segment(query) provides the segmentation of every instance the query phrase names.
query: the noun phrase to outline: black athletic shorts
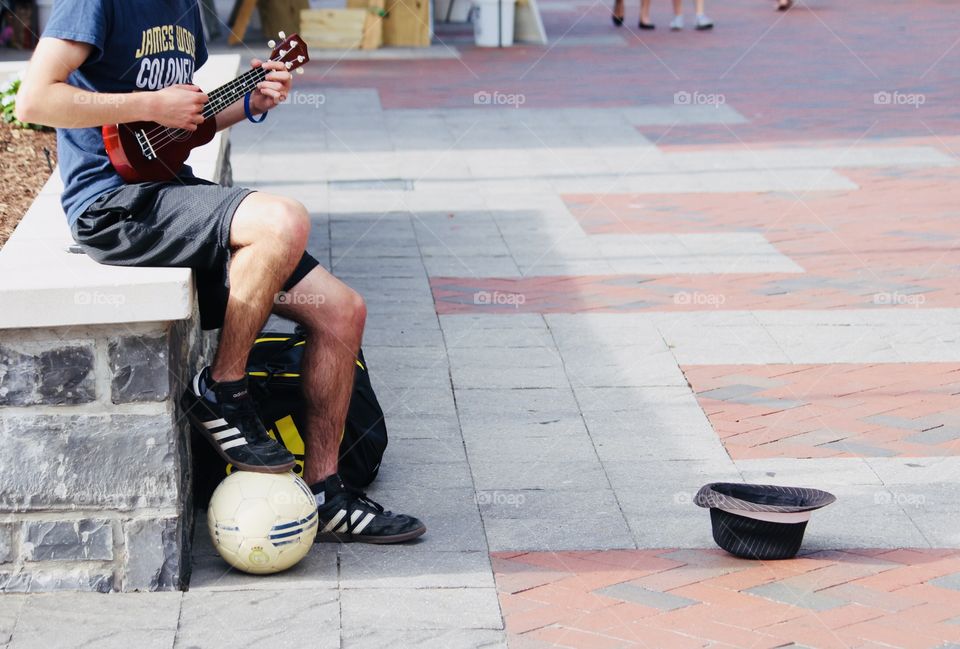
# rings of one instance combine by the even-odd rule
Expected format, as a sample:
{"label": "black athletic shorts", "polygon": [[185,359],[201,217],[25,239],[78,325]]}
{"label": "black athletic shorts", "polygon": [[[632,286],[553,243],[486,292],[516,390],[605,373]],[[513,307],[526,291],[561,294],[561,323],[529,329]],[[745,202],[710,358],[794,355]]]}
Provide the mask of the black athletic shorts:
{"label": "black athletic shorts", "polygon": [[[174,182],[129,184],[105,194],[90,206],[72,226],[73,237],[87,255],[102,264],[123,266],[186,267],[194,269],[202,328],[207,329],[222,328],[229,292],[228,268],[231,252],[229,244],[231,223],[238,206],[253,190],[221,186],[204,180],[190,178]],[[306,252],[283,288],[288,291],[320,264]]]}

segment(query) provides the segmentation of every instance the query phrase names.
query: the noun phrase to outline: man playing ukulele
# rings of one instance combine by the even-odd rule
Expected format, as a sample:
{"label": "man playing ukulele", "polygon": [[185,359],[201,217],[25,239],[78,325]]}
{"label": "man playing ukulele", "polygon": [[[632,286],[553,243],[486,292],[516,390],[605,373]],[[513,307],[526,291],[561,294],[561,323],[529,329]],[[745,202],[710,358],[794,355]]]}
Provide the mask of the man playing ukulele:
{"label": "man playing ukulele", "polygon": [[[17,115],[20,120],[57,127],[60,169],[65,187],[61,200],[75,239],[89,256],[103,264],[135,266],[186,267],[194,269],[203,328],[222,328],[214,365],[201,369],[185,392],[181,404],[195,426],[225,459],[241,469],[281,473],[294,467],[294,456],[268,436],[248,393],[245,371],[249,350],[271,312],[301,323],[310,334],[302,372],[308,408],[304,478],[316,496],[322,533],[343,539],[387,544],[417,538],[426,528],[417,518],[388,512],[359,492],[344,486],[337,474],[339,443],[353,386],[354,362],[360,346],[367,312],[361,296],[327,272],[305,250],[311,222],[307,210],[297,201],[246,189],[225,187],[199,179],[186,166],[169,182],[125,183],[110,164],[101,134],[101,126],[151,120],[169,128],[196,132],[208,97],[192,83],[194,71],[208,59],[197,0],[74,0],[57,2],[17,97]],[[242,99],[215,117],[219,130],[277,107],[290,93],[292,77],[281,62],[252,62],[270,71],[245,103]],[[291,294],[282,303],[274,297],[282,290]]]}

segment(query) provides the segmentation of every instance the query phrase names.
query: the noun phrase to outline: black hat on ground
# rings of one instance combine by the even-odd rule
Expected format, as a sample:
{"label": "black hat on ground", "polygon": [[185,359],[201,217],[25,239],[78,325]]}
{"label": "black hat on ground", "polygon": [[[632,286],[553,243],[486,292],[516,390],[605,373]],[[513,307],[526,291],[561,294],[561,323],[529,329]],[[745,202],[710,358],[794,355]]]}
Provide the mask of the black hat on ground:
{"label": "black hat on ground", "polygon": [[767,560],[792,558],[799,551],[807,523],[813,511],[836,501],[835,495],[817,489],[733,483],[709,483],[700,489],[694,500],[697,505],[710,509],[714,540],[720,547],[736,556],[751,559]]}

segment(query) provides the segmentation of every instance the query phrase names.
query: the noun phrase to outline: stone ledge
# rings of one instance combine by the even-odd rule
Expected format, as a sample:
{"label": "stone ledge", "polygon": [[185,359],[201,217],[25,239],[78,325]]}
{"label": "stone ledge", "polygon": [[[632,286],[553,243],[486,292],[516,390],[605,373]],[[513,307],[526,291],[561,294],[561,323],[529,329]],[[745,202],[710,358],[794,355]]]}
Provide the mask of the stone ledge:
{"label": "stone ledge", "polygon": [[[214,337],[200,332],[190,269],[103,267],[84,255],[68,251],[73,243],[59,200],[61,183],[58,172],[50,179],[0,255],[0,274],[5,275],[0,300],[0,444],[0,592],[82,591],[154,591],[186,588],[193,524],[189,426],[177,407],[177,398],[198,366],[210,358]],[[222,182],[230,177],[228,134],[222,131],[211,144],[194,151],[189,161],[198,175]],[[210,90],[236,77],[239,56],[215,56],[196,76],[199,85]]]}
{"label": "stone ledge", "polygon": [[[67,252],[73,242],[59,199],[63,184],[56,170],[0,254],[0,273],[5,279],[0,295],[4,308],[0,313],[0,329],[98,324],[184,320],[192,316],[194,305],[192,275],[190,269],[170,268],[134,268],[103,266],[84,255]],[[229,174],[227,134],[221,130],[211,143],[194,151],[188,162],[198,176],[217,181]],[[201,87],[212,89],[235,77],[241,58],[237,55],[214,55],[196,74],[196,81]]]}

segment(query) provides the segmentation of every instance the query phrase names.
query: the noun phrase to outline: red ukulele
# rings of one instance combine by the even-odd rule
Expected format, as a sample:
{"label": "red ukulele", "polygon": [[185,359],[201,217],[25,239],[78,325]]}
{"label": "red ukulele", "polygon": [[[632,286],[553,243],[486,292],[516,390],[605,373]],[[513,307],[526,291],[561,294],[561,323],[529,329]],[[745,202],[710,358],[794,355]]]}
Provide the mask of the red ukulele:
{"label": "red ukulele", "polygon": [[[257,84],[263,81],[267,72],[261,68],[255,68],[208,94],[209,102],[205,105],[202,113],[205,120],[194,132],[170,128],[151,122],[138,122],[104,126],[102,130],[106,151],[113,166],[120,176],[128,183],[147,182],[161,182],[173,179],[180,171],[193,149],[206,144],[212,140],[217,130],[215,116],[257,88]],[[309,61],[307,46],[297,34],[287,37],[281,32],[282,42],[272,51],[270,60],[283,62],[289,71],[297,70]]]}

